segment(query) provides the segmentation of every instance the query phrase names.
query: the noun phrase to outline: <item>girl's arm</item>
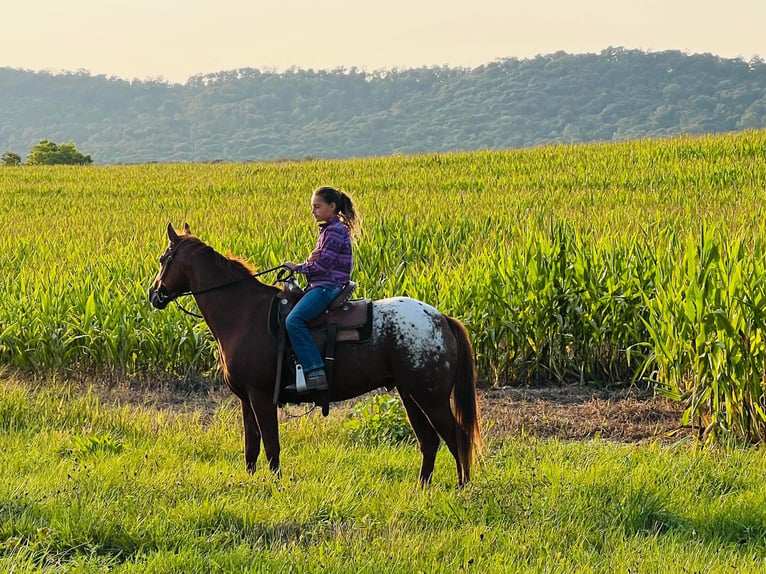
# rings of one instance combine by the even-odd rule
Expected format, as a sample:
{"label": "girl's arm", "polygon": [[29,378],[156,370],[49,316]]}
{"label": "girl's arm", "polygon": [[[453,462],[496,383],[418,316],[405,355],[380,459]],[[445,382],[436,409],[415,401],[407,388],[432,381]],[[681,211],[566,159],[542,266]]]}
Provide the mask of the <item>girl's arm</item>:
{"label": "girl's arm", "polygon": [[326,273],[334,267],[336,261],[341,253],[345,243],[345,239],[342,234],[337,231],[332,229],[328,229],[317,246],[304,263],[296,265],[294,271],[306,275],[317,273]]}

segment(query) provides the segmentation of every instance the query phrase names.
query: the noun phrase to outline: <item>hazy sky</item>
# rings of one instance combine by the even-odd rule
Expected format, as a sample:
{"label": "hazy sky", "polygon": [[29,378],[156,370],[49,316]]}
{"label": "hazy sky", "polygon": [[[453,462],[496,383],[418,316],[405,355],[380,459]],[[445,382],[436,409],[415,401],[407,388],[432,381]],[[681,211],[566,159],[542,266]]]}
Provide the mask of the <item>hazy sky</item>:
{"label": "hazy sky", "polygon": [[611,45],[653,51],[676,49],[689,53],[712,53],[728,58],[766,56],[766,0],[528,0],[524,2],[509,0],[389,0],[371,3],[360,0],[90,0],[12,0],[0,8],[0,67],[58,71],[85,69],[92,73],[131,79],[163,78],[182,83],[195,74],[245,67],[282,70],[291,66],[307,69],[359,68],[365,70],[442,65],[473,67],[505,57],[527,58],[562,50],[571,53],[598,52]]}

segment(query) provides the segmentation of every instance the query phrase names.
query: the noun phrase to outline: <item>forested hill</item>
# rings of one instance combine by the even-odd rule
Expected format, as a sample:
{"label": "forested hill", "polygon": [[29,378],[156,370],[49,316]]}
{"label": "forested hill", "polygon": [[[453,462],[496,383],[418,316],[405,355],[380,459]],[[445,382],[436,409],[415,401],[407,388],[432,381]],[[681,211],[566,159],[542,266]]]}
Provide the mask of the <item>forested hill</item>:
{"label": "forested hill", "polygon": [[598,54],[570,55],[562,52],[530,59],[504,59],[473,69],[441,67],[364,72],[353,69],[322,71],[296,69],[278,73],[243,69],[193,77],[184,85],[157,81],[132,81],[80,73],[56,74],[0,68],[0,154],[9,150],[25,158],[31,146],[44,139],[62,143],[72,141],[96,163],[167,161],[261,160],[314,157],[333,158],[476,149],[526,147],[555,142],[581,142],[717,132],[766,127],[766,63],[670,51],[649,53],[612,47]]}

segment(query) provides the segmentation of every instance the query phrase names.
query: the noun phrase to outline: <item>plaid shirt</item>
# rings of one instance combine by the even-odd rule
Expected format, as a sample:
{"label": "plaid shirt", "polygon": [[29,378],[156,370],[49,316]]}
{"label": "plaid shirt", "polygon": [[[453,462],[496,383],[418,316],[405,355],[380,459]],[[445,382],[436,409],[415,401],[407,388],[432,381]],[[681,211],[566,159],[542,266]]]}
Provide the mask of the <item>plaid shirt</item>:
{"label": "plaid shirt", "polygon": [[349,281],[353,263],[351,241],[349,232],[340,220],[336,217],[328,222],[319,225],[320,231],[316,246],[304,263],[297,265],[295,271],[305,275],[309,287],[321,286],[328,287],[336,287],[345,285]]}

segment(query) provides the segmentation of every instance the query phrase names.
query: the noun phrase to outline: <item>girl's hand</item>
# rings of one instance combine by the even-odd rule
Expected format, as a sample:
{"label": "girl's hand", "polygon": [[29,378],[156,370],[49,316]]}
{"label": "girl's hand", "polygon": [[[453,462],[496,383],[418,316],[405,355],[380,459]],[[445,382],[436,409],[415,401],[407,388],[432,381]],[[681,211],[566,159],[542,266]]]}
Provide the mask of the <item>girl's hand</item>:
{"label": "girl's hand", "polygon": [[287,261],[289,262],[283,262],[283,266],[289,269],[294,272],[297,265],[296,263]]}

